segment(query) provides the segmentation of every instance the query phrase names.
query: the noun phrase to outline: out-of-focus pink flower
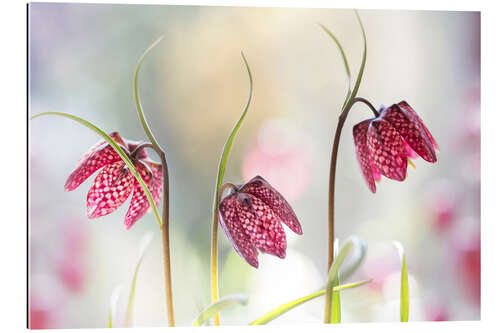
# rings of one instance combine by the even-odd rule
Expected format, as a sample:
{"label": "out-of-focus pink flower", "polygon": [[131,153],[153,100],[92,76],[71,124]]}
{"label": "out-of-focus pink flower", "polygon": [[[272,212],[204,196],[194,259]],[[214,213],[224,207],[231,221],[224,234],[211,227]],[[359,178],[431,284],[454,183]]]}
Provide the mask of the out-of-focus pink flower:
{"label": "out-of-focus pink flower", "polygon": [[445,180],[441,180],[432,184],[432,185],[427,194],[427,199],[426,197],[428,211],[431,216],[431,222],[437,231],[443,231],[449,229],[450,227],[457,218],[459,206],[459,201],[457,197],[457,192],[452,184]]}
{"label": "out-of-focus pink flower", "polygon": [[463,283],[463,288],[470,299],[477,304],[480,304],[481,292],[481,254],[480,237],[476,236],[461,244],[457,251],[458,260],[457,266],[460,277]]}
{"label": "out-of-focus pink flower", "polygon": [[363,175],[371,191],[376,193],[375,179],[378,175],[373,172],[374,168],[387,178],[399,181],[405,180],[407,169],[408,159],[416,153],[428,162],[433,163],[437,161],[435,149],[439,149],[436,142],[429,131],[415,111],[404,101],[382,110],[378,117],[360,122],[352,128],[357,158]]}
{"label": "out-of-focus pink flower", "polygon": [[[68,178],[65,185],[67,192],[75,189],[97,170],[103,168],[96,178],[87,196],[87,217],[94,218],[106,215],[114,211],[125,202],[131,193],[133,193],[130,205],[125,217],[125,225],[128,229],[147,212],[150,205],[142,188],[120,157],[106,141],[101,141],[94,146],[81,158],[77,167]],[[155,203],[158,204],[161,196],[163,174],[161,165],[149,159],[145,150],[140,150],[137,154],[133,154],[140,143],[123,139],[117,131],[109,134],[121,147],[131,160],[151,192]]]}
{"label": "out-of-focus pink flower", "polygon": [[266,122],[261,128],[257,139],[245,156],[242,165],[242,173],[244,181],[249,181],[255,174],[259,174],[280,189],[281,193],[291,201],[297,199],[304,191],[309,181],[309,150],[306,143],[299,140],[287,126],[286,121],[273,119]]}
{"label": "out-of-focus pink flower", "polygon": [[428,321],[448,321],[449,319],[449,312],[447,306],[443,303],[442,302],[438,303],[435,302],[430,304],[426,305],[426,317]]}
{"label": "out-of-focus pink flower", "polygon": [[61,229],[62,248],[60,254],[56,260],[56,271],[60,279],[67,288],[73,292],[78,292],[82,291],[85,285],[87,267],[86,262],[86,252],[89,239],[89,234],[88,225],[76,218],[72,218],[65,221]]}
{"label": "out-of-focus pink flower", "polygon": [[281,223],[285,224],[298,235],[302,234],[302,228],[294,212],[282,195],[260,176],[256,176],[248,183],[234,187],[233,191],[220,202],[219,209],[219,221],[221,226],[236,252],[252,266],[258,269],[257,249],[264,253],[272,254],[282,259],[286,257],[286,237]]}
{"label": "out-of-focus pink flower", "polygon": [[29,306],[28,323],[29,329],[46,329],[51,328],[52,324],[51,312],[49,308],[43,304],[41,304],[35,299],[35,301],[32,297]]}

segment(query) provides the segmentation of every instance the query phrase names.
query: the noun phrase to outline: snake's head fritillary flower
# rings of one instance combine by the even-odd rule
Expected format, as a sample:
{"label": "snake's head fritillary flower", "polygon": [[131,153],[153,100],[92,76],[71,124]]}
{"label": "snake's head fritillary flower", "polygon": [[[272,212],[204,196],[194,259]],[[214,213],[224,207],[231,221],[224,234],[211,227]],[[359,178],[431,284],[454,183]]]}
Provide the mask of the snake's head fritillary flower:
{"label": "snake's head fritillary flower", "polygon": [[436,152],[439,148],[435,140],[416,112],[403,100],[402,102],[383,109],[377,117],[363,121],[353,127],[353,132],[356,154],[363,175],[371,191],[376,192],[375,180],[380,179],[380,175],[399,181],[405,180],[407,171],[408,159],[418,156],[431,163],[437,162]]}
{"label": "snake's head fritillary flower", "polygon": [[291,230],[300,235],[302,234],[302,228],[292,208],[279,192],[260,176],[256,176],[247,183],[234,187],[233,191],[219,203],[219,221],[221,226],[236,252],[252,266],[258,269],[258,251],[274,255],[282,259],[286,257],[286,238],[282,223],[286,224]]}
{"label": "snake's head fritillary flower", "polygon": [[[76,168],[67,179],[65,186],[66,191],[72,191],[98,170],[101,169],[87,195],[87,218],[97,218],[111,213],[124,203],[132,192],[132,198],[124,222],[127,229],[131,228],[135,223],[139,219],[146,213],[150,206],[147,197],[139,183],[115,150],[105,141],[101,141],[92,147],[80,160]],[[161,196],[163,175],[162,170],[162,165],[149,159],[144,149],[134,153],[140,143],[123,139],[118,132],[112,132],[110,135],[129,157],[151,192],[154,202],[158,204]]]}

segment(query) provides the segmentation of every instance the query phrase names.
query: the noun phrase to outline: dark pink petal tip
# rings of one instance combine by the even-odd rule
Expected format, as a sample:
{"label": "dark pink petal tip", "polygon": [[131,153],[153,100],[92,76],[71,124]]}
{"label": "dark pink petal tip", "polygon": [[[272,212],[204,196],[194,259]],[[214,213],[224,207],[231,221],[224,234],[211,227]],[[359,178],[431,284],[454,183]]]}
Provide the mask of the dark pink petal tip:
{"label": "dark pink petal tip", "polygon": [[[376,193],[376,188],[374,176],[378,177],[378,181],[380,178],[380,174],[376,169],[371,160],[370,153],[367,142],[367,133],[369,125],[371,120],[366,120],[359,123],[353,127],[353,133],[356,156],[364,178],[368,186],[372,193]],[[377,173],[373,172],[377,171]]]}
{"label": "dark pink petal tip", "polygon": [[367,133],[367,143],[370,154],[371,160],[373,164],[381,174],[388,178],[399,181],[404,181],[406,177],[407,167],[407,156],[403,141],[400,135],[394,127],[387,121],[383,119],[376,119],[371,121]]}

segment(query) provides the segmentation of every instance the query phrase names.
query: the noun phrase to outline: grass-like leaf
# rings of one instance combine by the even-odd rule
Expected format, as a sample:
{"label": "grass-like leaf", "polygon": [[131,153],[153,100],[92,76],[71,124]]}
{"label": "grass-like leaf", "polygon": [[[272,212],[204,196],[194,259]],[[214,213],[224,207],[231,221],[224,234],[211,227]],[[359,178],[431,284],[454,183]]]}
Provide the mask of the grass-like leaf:
{"label": "grass-like leaf", "polygon": [[331,266],[328,276],[326,287],[326,297],[324,319],[324,323],[331,323],[332,315],[332,303],[333,289],[335,283],[338,278],[338,272],[342,264],[353,245],[353,240],[348,240],[342,247],[337,256],[334,260]]}
{"label": "grass-like leaf", "polygon": [[[212,233],[211,246],[211,292],[212,302],[216,302],[218,298],[218,291],[217,244],[217,238],[218,218],[217,214],[219,202],[219,191],[222,184],[229,155],[234,139],[248,111],[252,96],[253,88],[253,80],[250,68],[243,52],[241,52],[241,55],[245,64],[249,79],[249,92],[247,102],[241,115],[230,134],[224,146],[219,163],[214,194],[213,209]],[[217,311],[215,314],[214,321],[216,325],[220,325],[220,320]]]}
{"label": "grass-like leaf", "polygon": [[400,303],[400,322],[408,322],[409,316],[409,296],[408,277],[405,254],[404,249],[401,243],[397,241],[392,242],[398,251],[401,261],[401,280]]}
{"label": "grass-like leaf", "polygon": [[343,48],[341,44],[334,34],[325,26],[323,24],[319,24],[322,29],[330,36],[337,46],[341,54],[344,63],[344,67],[346,72],[346,83],[347,89],[345,100],[342,109],[346,106],[348,102],[351,95],[351,74],[347,58]]}
{"label": "grass-like leaf", "polygon": [[152,45],[147,48],[139,60],[136,67],[134,74],[133,89],[134,87],[134,99],[136,106],[137,112],[142,126],[146,134],[155,148],[161,150],[161,149],[149,126],[142,109],[138,92],[138,75],[143,62],[146,56],[163,38],[162,36],[156,40]]}
{"label": "grass-like leaf", "polygon": [[126,315],[125,320],[125,326],[130,327],[132,319],[132,314],[135,297],[136,282],[139,270],[146,252],[150,245],[153,237],[152,233],[148,232],[142,238],[139,250],[139,257],[135,269],[130,289]]}
{"label": "grass-like leaf", "polygon": [[354,10],[361,29],[362,30],[364,46],[362,61],[361,63],[359,72],[351,95],[351,100],[356,96],[360,86],[366,62],[367,50],[367,45],[365,29],[364,28],[362,22],[358,13],[357,10]]}
{"label": "grass-like leaf", "polygon": [[219,312],[228,307],[239,304],[240,305],[246,305],[248,301],[248,296],[241,294],[232,294],[234,295],[229,295],[221,298],[217,301],[213,303],[201,312],[197,318],[193,322],[192,326],[200,326],[210,319],[214,314]]}
{"label": "grass-like leaf", "polygon": [[[266,314],[250,323],[250,325],[261,325],[266,324],[296,307],[307,302],[325,294],[325,290],[319,291],[284,304],[266,313]],[[363,280],[363,281],[347,284],[342,285],[334,287],[333,290],[336,292],[346,289],[353,288],[369,283],[372,280]]]}
{"label": "grass-like leaf", "polygon": [[122,285],[115,287],[111,295],[110,300],[109,308],[108,321],[108,328],[113,328],[113,321],[116,313],[117,305],[119,299],[122,291]]}
{"label": "grass-like leaf", "polygon": [[366,256],[367,250],[366,242],[353,235],[351,238],[353,242],[353,259],[344,269],[340,271],[339,276],[340,281],[344,281],[348,279],[353,274],[354,274],[361,265],[364,260]]}
{"label": "grass-like leaf", "polygon": [[69,114],[61,112],[50,112],[45,112],[37,114],[30,118],[33,119],[41,116],[50,115],[54,115],[64,117],[71,119],[92,130],[101,137],[108,142],[121,158],[135,177],[143,189],[152,208],[157,222],[162,227],[162,222],[161,218],[150,191],[140,175],[129,158],[117,143],[107,134],[99,128],[86,120],[76,116]]}

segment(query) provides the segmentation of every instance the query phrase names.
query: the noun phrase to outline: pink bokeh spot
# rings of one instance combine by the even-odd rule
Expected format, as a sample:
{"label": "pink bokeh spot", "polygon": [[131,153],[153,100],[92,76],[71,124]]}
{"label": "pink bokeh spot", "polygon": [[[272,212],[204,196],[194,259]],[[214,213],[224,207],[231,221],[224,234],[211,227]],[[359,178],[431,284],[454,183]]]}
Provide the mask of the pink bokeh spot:
{"label": "pink bokeh spot", "polygon": [[242,173],[243,179],[247,182],[257,174],[262,176],[277,188],[279,188],[284,197],[289,201],[293,201],[300,197],[306,188],[309,182],[309,156],[310,156],[308,147],[305,142],[301,142],[294,132],[288,126],[287,122],[279,119],[272,119],[264,124],[259,131],[258,137],[255,143],[251,145],[243,160],[242,167]]}

